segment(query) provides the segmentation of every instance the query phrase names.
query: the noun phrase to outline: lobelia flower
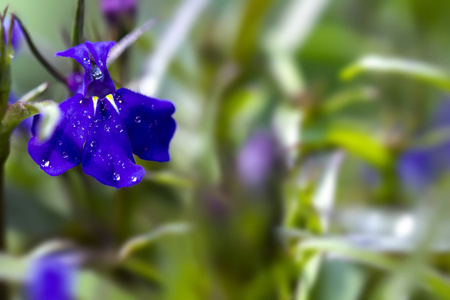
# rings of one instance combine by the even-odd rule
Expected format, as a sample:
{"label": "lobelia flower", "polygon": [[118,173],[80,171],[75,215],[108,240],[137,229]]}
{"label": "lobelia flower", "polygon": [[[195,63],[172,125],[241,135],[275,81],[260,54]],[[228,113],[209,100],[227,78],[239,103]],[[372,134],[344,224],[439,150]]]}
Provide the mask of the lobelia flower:
{"label": "lobelia flower", "polygon": [[49,254],[35,258],[31,265],[27,275],[25,287],[27,300],[74,300],[75,298],[76,276],[79,260],[76,256],[69,254]]}
{"label": "lobelia flower", "polygon": [[62,114],[61,119],[53,134],[48,140],[40,141],[36,135],[36,127],[40,121],[40,115],[35,117],[32,130],[33,137],[29,140],[28,149],[31,158],[48,174],[54,176],[59,175],[81,163],[84,172],[94,177],[103,184],[118,188],[131,186],[140,182],[145,173],[144,169],[135,163],[133,153],[142,159],[163,162],[169,161],[169,144],[177,125],[172,117],[175,110],[174,105],[170,102],[148,97],[124,88],[116,89],[107,69],[106,62],[109,51],[116,42],[100,42],[96,43],[86,42],[67,50],[57,53],[56,56],[69,57],[74,59],[84,67],[83,81],[74,95],[60,104]]}

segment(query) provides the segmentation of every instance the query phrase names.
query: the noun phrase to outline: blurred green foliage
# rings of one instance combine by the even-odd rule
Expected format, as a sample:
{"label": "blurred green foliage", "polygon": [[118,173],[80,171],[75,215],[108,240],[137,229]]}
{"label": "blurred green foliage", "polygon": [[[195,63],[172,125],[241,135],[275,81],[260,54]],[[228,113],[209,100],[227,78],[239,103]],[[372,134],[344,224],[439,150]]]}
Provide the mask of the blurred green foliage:
{"label": "blurred green foliage", "polygon": [[[0,277],[14,283],[23,279],[29,255],[33,249],[50,241],[69,241],[87,257],[78,279],[78,299],[305,299],[331,300],[382,299],[449,299],[449,237],[438,235],[446,225],[448,170],[419,193],[405,186],[396,170],[399,156],[414,145],[437,144],[429,125],[439,102],[448,97],[450,65],[448,29],[450,25],[449,0],[341,1],[311,0],[209,0],[194,19],[193,25],[167,62],[169,67],[161,74],[161,85],[154,96],[173,101],[176,105],[177,131],[171,146],[171,162],[163,164],[137,160],[147,171],[147,177],[136,187],[117,190],[102,185],[86,175],[77,167],[58,177],[49,177],[32,161],[27,152],[28,133],[17,130],[11,141],[11,153],[6,166],[6,181],[8,252],[0,256]],[[69,47],[76,1],[28,0],[1,1],[0,8],[7,6],[21,18],[43,55],[65,74],[70,73],[70,63],[52,54]],[[197,0],[176,1],[140,0],[136,24],[140,25],[152,17],[159,20],[129,51],[127,64],[112,64],[112,76],[126,86],[136,87],[147,73],[148,61],[168,36],[167,29],[175,24],[174,16],[185,18]],[[64,87],[52,79],[25,47],[12,63],[12,89],[20,96],[47,80],[51,85],[42,98],[59,102],[68,97]],[[339,218],[341,212],[355,207],[370,211],[374,207],[395,213],[411,212],[415,218],[411,240],[391,234],[391,238],[407,245],[399,250],[392,241],[379,247],[382,236],[377,230],[385,225],[392,234],[397,225],[381,213],[375,223],[368,217],[346,219],[348,227]],[[243,161],[258,157],[257,166],[270,159],[268,175],[255,185],[249,184],[240,172],[239,156],[255,132],[268,131],[275,139],[273,152],[259,147]],[[111,39],[111,34],[95,1],[86,1],[85,20],[85,38],[92,41]],[[343,164],[331,162],[336,151],[345,151]],[[370,240],[362,246],[349,238],[357,235]],[[365,171],[370,168],[379,177],[374,184]],[[20,286],[12,283],[12,289],[20,295]],[[264,172],[255,166],[254,173]]]}

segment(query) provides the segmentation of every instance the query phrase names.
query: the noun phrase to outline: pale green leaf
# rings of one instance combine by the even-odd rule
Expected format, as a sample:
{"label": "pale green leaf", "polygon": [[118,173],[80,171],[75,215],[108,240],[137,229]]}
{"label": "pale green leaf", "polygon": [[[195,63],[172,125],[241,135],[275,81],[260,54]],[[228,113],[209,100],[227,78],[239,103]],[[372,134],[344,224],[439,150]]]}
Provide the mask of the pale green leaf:
{"label": "pale green leaf", "polygon": [[392,73],[417,79],[445,90],[450,90],[450,73],[437,67],[431,65],[423,62],[413,60],[394,58],[373,55],[364,57],[355,63],[343,70],[340,77],[344,80],[349,80],[363,73],[375,72],[380,73]]}

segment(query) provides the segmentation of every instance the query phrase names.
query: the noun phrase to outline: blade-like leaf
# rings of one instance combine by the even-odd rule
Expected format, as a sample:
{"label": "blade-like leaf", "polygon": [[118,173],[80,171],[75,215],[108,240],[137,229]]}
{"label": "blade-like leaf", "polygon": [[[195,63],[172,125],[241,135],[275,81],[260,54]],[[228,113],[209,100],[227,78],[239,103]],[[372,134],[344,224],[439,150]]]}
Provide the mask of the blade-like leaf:
{"label": "blade-like leaf", "polygon": [[431,65],[419,61],[385,57],[373,55],[364,57],[355,63],[351,65],[342,71],[341,76],[342,80],[349,80],[363,73],[373,72],[399,74],[399,75],[411,77],[425,82],[445,90],[450,90],[450,73]]}
{"label": "blade-like leaf", "polygon": [[123,259],[128,256],[132,253],[152,243],[158,239],[165,236],[169,235],[178,234],[183,234],[189,231],[191,228],[189,224],[183,223],[171,223],[158,228],[148,234],[139,236],[133,238],[127,242],[121,248],[119,252],[119,257]]}

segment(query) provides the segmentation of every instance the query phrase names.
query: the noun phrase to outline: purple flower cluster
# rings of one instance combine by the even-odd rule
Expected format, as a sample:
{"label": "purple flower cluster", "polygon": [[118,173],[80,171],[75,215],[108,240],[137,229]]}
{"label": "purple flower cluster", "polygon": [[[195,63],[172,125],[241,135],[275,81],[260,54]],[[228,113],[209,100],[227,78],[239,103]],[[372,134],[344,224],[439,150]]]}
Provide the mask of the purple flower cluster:
{"label": "purple flower cluster", "polygon": [[115,42],[100,42],[96,43],[86,42],[55,55],[74,59],[85,69],[82,81],[77,87],[74,95],[59,105],[62,115],[60,121],[53,134],[48,140],[40,141],[36,134],[36,126],[41,121],[39,116],[35,117],[32,130],[33,137],[29,141],[28,150],[33,160],[48,174],[54,176],[59,175],[81,163],[84,172],[94,177],[103,184],[118,188],[131,186],[140,182],[145,173],[144,169],[135,163],[133,153],[141,159],[162,162],[170,161],[169,144],[177,127],[172,115],[176,109],[171,102],[148,97],[124,88],[116,89],[106,66],[106,62],[109,50],[114,46]]}

